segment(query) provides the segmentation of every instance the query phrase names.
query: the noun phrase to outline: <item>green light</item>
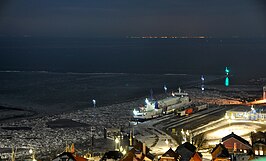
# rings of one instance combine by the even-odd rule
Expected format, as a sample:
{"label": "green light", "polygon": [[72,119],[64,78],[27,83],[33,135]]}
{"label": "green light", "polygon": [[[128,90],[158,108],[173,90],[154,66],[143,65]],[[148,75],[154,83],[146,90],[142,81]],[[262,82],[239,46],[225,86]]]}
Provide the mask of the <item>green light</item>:
{"label": "green light", "polygon": [[225,73],[228,75],[230,71],[226,66],[225,71]]}
{"label": "green light", "polygon": [[228,87],[229,85],[229,78],[227,76],[225,79],[225,86]]}

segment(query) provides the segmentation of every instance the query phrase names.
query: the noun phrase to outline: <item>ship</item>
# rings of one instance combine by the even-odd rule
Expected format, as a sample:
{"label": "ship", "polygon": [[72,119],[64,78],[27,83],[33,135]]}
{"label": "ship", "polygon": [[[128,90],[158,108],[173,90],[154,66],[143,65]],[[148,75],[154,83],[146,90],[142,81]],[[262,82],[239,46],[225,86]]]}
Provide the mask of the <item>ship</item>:
{"label": "ship", "polygon": [[188,95],[188,93],[182,92],[181,91],[180,87],[178,91],[179,92],[172,92],[172,95],[160,100],[150,100],[146,98],[145,101],[145,106],[139,107],[138,108],[133,110],[133,119],[139,121],[144,121],[150,119],[151,119],[162,116],[168,114],[172,113],[177,110],[182,110],[189,106],[191,103],[191,101]]}

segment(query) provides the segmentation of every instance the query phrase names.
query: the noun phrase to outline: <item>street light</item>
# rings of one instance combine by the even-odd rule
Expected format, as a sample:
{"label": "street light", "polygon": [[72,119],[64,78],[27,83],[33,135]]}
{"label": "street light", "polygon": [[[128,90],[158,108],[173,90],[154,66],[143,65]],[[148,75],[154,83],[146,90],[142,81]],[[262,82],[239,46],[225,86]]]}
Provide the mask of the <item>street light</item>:
{"label": "street light", "polygon": [[35,158],[35,152],[32,148],[31,150],[30,148],[29,153],[32,154],[32,161],[37,161]]}
{"label": "street light", "polygon": [[126,150],[124,149],[122,152],[123,156],[124,155],[126,154]]}
{"label": "street light", "polygon": [[182,144],[186,142],[187,141],[186,136],[186,134],[182,128],[181,132],[183,141],[182,140]]}
{"label": "street light", "polygon": [[186,135],[189,135],[188,129],[186,132]]}
{"label": "street light", "polygon": [[168,147],[169,142],[167,138],[165,141],[165,142],[167,145]]}
{"label": "street light", "polygon": [[229,119],[229,117],[227,113],[225,115],[225,119]]}
{"label": "street light", "polygon": [[119,151],[122,152],[123,151],[123,147],[121,146],[120,145]]}
{"label": "street light", "polygon": [[115,150],[116,150],[120,149],[118,147],[118,143],[120,142],[117,136],[115,140],[116,145]]}

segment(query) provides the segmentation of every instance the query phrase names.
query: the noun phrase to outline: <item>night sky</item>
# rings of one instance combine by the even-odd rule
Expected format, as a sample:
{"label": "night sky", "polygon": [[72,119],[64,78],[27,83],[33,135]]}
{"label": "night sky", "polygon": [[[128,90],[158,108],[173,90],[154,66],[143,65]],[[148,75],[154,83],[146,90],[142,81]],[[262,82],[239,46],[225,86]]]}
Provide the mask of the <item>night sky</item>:
{"label": "night sky", "polygon": [[0,0],[0,36],[46,36],[69,37],[119,37],[132,36],[161,35],[192,36],[203,35],[217,37],[260,37],[265,36],[265,31],[266,27],[265,22],[265,4],[264,0],[132,0],[130,1],[124,0],[33,0]]}

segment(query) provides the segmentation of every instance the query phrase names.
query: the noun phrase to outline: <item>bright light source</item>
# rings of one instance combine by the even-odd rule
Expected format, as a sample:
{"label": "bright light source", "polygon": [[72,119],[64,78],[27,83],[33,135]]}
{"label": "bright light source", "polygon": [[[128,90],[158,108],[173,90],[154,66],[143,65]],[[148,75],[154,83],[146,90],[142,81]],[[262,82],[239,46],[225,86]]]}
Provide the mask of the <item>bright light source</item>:
{"label": "bright light source", "polygon": [[165,84],[164,86],[165,94],[167,92],[167,88]]}
{"label": "bright light source", "polygon": [[134,109],[133,112],[134,115],[137,115],[138,113],[139,112]]}
{"label": "bright light source", "polygon": [[146,97],[145,102],[147,105],[150,105],[150,103],[148,99]]}
{"label": "bright light source", "polygon": [[115,140],[115,143],[119,144],[117,143],[119,143],[119,139],[117,137]]}
{"label": "bright light source", "polygon": [[184,136],[184,132],[182,128],[181,132]]}
{"label": "bright light source", "polygon": [[126,154],[126,150],[124,149],[122,152],[123,156],[124,155]]}
{"label": "bright light source", "polygon": [[225,119],[229,119],[229,117],[227,113],[225,115]]}
{"label": "bright light source", "polygon": [[92,101],[94,108],[96,105],[96,100],[94,98]]}
{"label": "bright light source", "polygon": [[31,150],[30,148],[29,153],[32,154],[33,152],[32,148]]}
{"label": "bright light source", "polygon": [[123,151],[123,147],[121,145],[119,150],[120,150],[121,153]]}
{"label": "bright light source", "polygon": [[203,75],[201,77],[202,82],[203,81],[205,80],[205,79]]}
{"label": "bright light source", "polygon": [[189,135],[188,129],[186,132],[186,135]]}
{"label": "bright light source", "polygon": [[167,140],[166,138],[165,142],[168,146],[169,143],[168,138]]}
{"label": "bright light source", "polygon": [[228,75],[230,71],[227,66],[225,69],[225,73]]}
{"label": "bright light source", "polygon": [[228,87],[229,85],[229,79],[230,78],[226,77],[225,82],[225,86]]}

